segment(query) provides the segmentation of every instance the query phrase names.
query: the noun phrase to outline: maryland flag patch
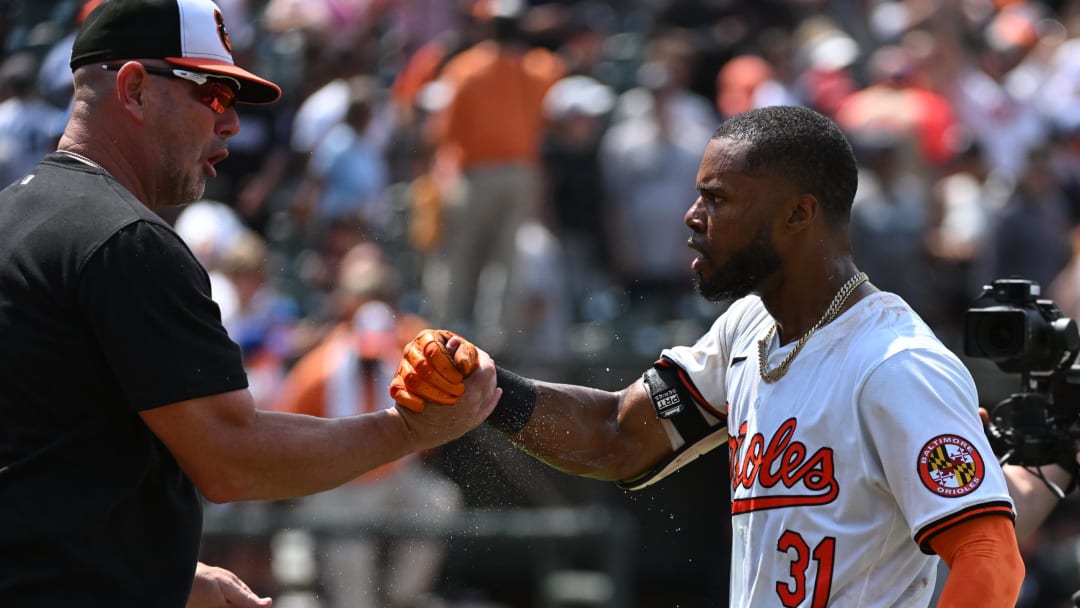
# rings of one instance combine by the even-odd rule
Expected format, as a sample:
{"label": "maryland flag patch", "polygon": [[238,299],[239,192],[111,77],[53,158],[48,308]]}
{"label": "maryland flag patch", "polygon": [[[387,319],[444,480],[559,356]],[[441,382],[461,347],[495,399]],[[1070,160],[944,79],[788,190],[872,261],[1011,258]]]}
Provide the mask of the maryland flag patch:
{"label": "maryland flag patch", "polygon": [[959,436],[951,435],[940,435],[927,442],[920,451],[917,466],[918,473],[924,485],[934,494],[945,497],[959,497],[971,493],[981,484],[984,478],[984,461],[974,445]]}

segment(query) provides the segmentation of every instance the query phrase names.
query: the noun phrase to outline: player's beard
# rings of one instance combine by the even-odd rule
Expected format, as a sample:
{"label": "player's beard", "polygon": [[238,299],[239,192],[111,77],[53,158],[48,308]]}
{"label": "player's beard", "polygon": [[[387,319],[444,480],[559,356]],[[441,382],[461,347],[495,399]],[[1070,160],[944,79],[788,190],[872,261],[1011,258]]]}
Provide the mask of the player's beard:
{"label": "player's beard", "polygon": [[781,266],[781,258],[773,242],[767,225],[762,225],[748,244],[731,255],[727,263],[707,276],[698,271],[695,285],[697,292],[709,301],[720,302],[737,299],[752,293],[760,286],[761,282],[776,272]]}
{"label": "player's beard", "polygon": [[199,173],[194,172],[174,158],[168,161],[168,178],[171,186],[172,198],[170,205],[186,205],[201,199],[205,192],[206,178]]}

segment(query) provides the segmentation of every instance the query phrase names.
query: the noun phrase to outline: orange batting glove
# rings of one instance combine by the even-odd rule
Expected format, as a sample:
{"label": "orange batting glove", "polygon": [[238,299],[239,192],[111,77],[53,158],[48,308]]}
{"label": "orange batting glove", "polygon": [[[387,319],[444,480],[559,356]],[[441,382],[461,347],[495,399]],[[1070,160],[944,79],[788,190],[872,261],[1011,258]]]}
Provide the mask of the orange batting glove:
{"label": "orange batting glove", "polygon": [[479,365],[478,351],[473,344],[458,336],[460,343],[453,353],[448,349],[447,342],[457,334],[446,330],[424,329],[404,349],[403,356],[389,390],[391,397],[400,405],[416,412],[423,412],[426,401],[442,405],[453,405],[465,393],[464,379],[473,373]]}

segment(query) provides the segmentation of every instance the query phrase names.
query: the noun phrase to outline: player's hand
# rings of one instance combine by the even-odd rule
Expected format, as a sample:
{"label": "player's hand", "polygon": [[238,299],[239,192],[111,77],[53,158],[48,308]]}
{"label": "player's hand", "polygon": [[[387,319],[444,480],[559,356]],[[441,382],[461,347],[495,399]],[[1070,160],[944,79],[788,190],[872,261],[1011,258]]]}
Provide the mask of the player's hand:
{"label": "player's hand", "polygon": [[271,598],[261,598],[257,595],[238,577],[230,571],[219,567],[210,566],[198,561],[192,589],[185,608],[226,608],[230,607],[251,608],[265,608],[271,606],[272,602]]}
{"label": "player's hand", "polygon": [[[502,390],[497,386],[495,363],[487,353],[478,349],[478,366],[470,376],[464,379],[464,395],[451,407],[432,405],[421,413],[406,407],[392,408],[389,412],[400,417],[411,438],[407,441],[418,450],[434,448],[460,437],[483,423],[491,414],[502,395]],[[451,350],[454,346],[455,338],[450,341]]]}
{"label": "player's hand", "polygon": [[465,392],[464,379],[471,375],[479,365],[479,356],[476,347],[466,340],[447,330],[424,329],[405,347],[402,359],[389,389],[391,397],[399,404],[415,412],[423,412],[426,401],[442,405],[451,405],[457,402]]}

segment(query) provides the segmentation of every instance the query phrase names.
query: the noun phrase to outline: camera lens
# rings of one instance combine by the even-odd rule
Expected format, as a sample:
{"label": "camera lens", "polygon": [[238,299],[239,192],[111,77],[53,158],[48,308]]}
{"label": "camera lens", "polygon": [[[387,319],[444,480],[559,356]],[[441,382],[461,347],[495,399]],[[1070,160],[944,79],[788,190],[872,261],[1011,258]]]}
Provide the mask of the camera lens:
{"label": "camera lens", "polygon": [[1018,345],[1022,345],[1022,335],[1016,326],[1010,323],[999,323],[997,324],[990,324],[985,331],[985,337],[988,347],[991,352],[1013,352],[1017,349]]}
{"label": "camera lens", "polygon": [[1027,346],[1027,315],[1024,310],[999,307],[993,307],[985,309],[970,310],[965,316],[965,353],[969,356],[986,358],[996,360],[1023,357]]}

